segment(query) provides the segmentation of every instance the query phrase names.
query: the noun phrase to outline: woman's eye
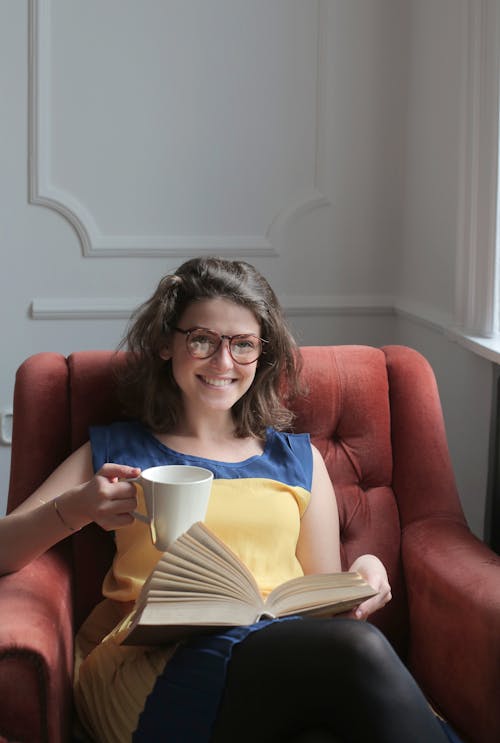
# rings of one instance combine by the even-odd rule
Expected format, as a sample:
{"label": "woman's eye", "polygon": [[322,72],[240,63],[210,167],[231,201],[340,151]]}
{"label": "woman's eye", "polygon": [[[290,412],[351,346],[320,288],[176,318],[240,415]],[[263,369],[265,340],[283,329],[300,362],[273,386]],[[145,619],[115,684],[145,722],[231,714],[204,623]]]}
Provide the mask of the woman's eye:
{"label": "woman's eye", "polygon": [[250,339],[238,340],[234,345],[234,349],[238,352],[242,353],[254,350],[256,346],[255,342]]}
{"label": "woman's eye", "polygon": [[193,353],[202,353],[204,354],[209,353],[215,349],[217,345],[217,341],[211,335],[205,334],[198,334],[190,336],[189,344],[191,349]]}
{"label": "woman's eye", "polygon": [[191,344],[193,345],[206,346],[212,344],[213,344],[213,339],[210,338],[206,336],[195,336],[191,338]]}

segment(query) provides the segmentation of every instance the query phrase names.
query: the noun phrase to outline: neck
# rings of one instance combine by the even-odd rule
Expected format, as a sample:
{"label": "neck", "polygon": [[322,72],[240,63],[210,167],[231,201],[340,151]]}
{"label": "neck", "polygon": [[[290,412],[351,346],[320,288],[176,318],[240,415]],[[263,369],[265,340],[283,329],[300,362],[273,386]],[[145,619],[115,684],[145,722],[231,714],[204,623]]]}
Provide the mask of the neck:
{"label": "neck", "polygon": [[235,427],[233,418],[230,410],[218,411],[204,411],[201,416],[199,410],[184,409],[181,419],[173,431],[158,437],[164,444],[176,451],[218,461],[234,462],[243,461],[252,456],[261,454],[264,448],[265,441],[251,436],[240,438],[235,435]]}
{"label": "neck", "polygon": [[172,434],[177,436],[186,437],[203,441],[225,441],[235,439],[235,426],[233,418],[230,411],[216,411],[211,414],[201,416],[198,414],[190,414],[189,410],[184,410],[182,417]]}
{"label": "neck", "polygon": [[189,420],[184,420],[180,426],[176,427],[175,431],[158,435],[158,439],[167,446],[175,451],[218,461],[235,462],[243,461],[252,456],[261,454],[264,448],[265,441],[251,436],[244,438],[236,438],[233,421],[229,426],[213,426],[206,422],[190,425]]}

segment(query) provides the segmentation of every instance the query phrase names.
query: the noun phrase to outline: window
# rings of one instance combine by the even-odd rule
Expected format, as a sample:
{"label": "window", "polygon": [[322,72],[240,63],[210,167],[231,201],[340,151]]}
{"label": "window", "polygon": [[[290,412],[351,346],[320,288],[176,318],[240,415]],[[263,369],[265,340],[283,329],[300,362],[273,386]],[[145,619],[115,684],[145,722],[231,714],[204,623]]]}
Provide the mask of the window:
{"label": "window", "polygon": [[499,202],[499,182],[500,54],[500,0],[475,0],[467,4],[467,20],[464,32],[464,66],[462,72],[462,139],[460,171],[460,203],[458,235],[455,308],[455,333],[466,346],[500,364],[500,311],[498,299],[500,293]]}

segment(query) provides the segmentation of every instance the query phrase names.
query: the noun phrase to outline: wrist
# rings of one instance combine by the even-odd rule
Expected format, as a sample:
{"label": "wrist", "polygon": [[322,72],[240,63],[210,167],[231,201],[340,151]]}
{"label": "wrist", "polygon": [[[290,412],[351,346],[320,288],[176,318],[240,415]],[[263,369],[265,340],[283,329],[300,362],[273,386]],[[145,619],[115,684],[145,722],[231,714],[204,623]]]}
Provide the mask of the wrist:
{"label": "wrist", "polygon": [[53,500],[53,507],[61,524],[65,526],[69,534],[77,532],[90,522],[79,506],[77,493],[73,491],[67,491]]}
{"label": "wrist", "polygon": [[60,497],[57,497],[52,500],[52,505],[55,512],[59,520],[64,527],[71,533],[78,531],[78,528],[70,525],[65,518],[58,502]]}

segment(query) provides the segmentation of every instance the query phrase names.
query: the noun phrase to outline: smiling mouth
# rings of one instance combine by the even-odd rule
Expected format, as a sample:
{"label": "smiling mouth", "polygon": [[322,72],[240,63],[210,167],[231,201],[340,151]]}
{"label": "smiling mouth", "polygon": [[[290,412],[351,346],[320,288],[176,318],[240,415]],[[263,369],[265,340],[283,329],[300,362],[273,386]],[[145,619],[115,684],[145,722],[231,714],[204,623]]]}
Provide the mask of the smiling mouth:
{"label": "smiling mouth", "polygon": [[206,385],[220,388],[229,386],[233,383],[233,379],[225,378],[212,378],[200,376],[200,378]]}

